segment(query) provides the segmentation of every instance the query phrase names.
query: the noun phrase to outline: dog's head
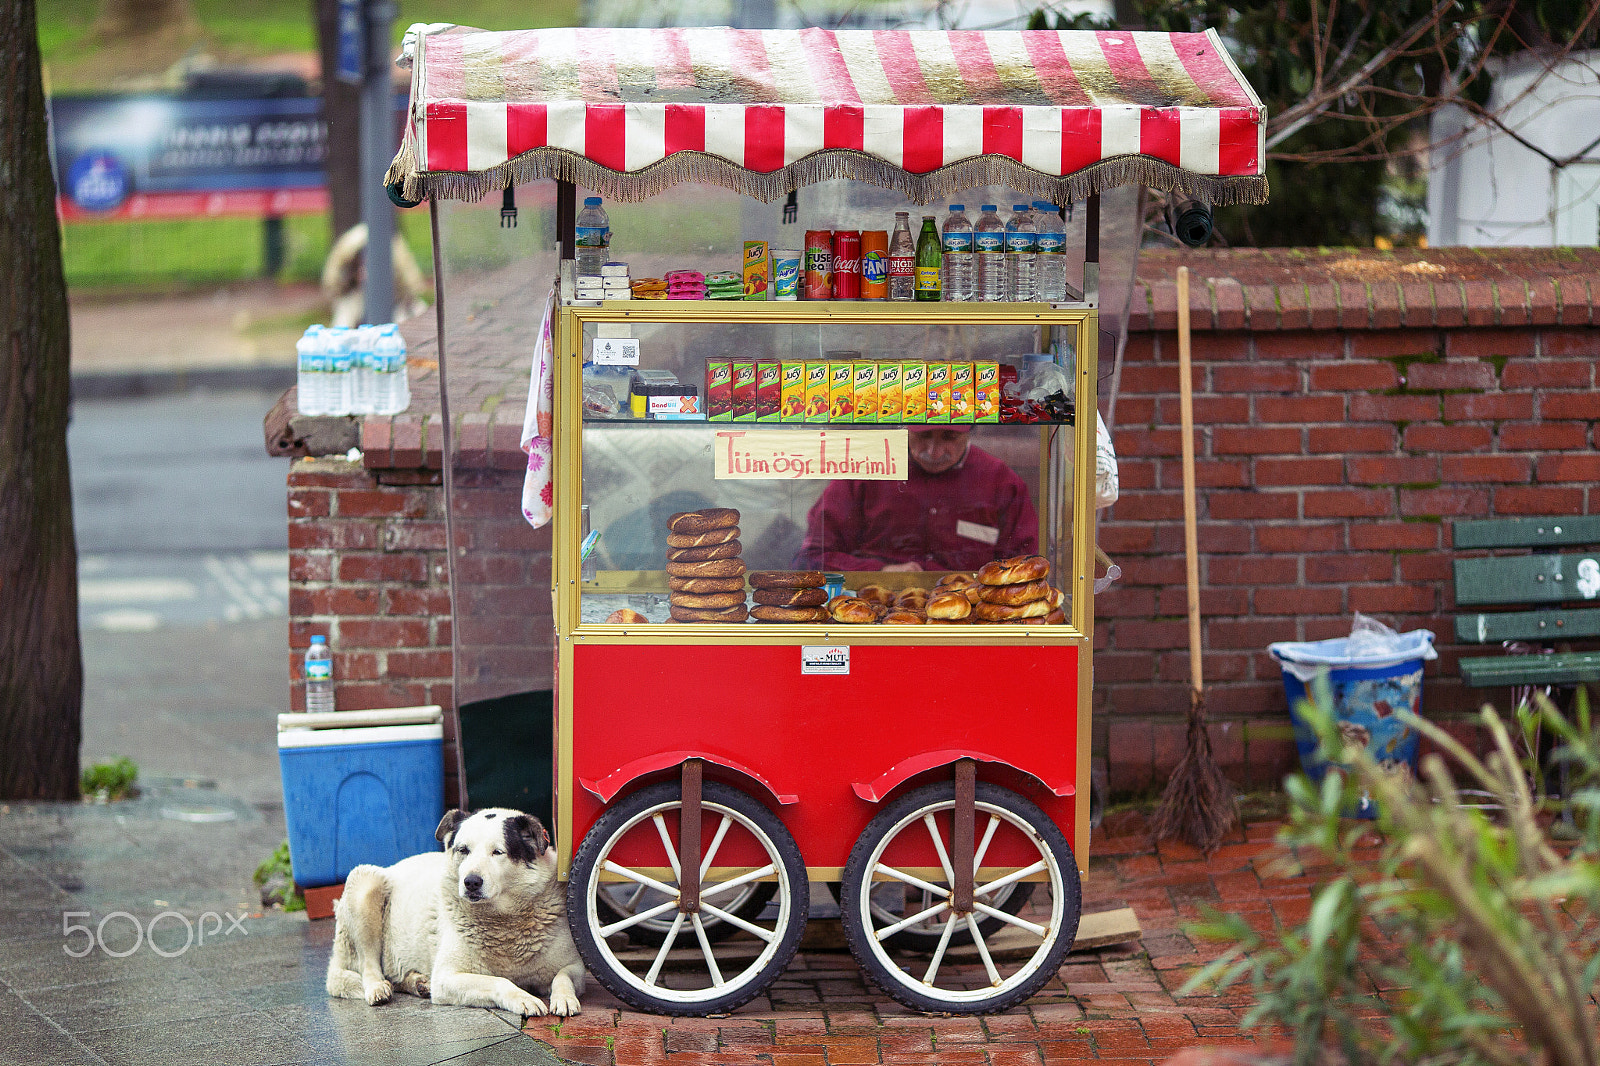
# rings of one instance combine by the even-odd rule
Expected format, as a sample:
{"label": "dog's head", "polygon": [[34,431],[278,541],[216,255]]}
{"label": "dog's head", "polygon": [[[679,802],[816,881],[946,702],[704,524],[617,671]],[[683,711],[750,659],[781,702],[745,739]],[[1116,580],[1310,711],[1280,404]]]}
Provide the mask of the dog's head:
{"label": "dog's head", "polygon": [[448,875],[461,899],[474,904],[543,889],[554,880],[556,856],[548,833],[537,818],[512,809],[494,808],[471,813],[453,809],[444,816],[436,831],[436,837],[444,846],[448,859]]}

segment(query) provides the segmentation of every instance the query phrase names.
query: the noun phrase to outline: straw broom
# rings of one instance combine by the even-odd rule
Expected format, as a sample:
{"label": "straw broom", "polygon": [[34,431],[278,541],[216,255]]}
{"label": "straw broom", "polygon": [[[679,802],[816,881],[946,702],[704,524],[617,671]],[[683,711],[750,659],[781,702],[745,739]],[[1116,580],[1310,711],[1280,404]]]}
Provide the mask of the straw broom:
{"label": "straw broom", "polygon": [[1156,840],[1178,839],[1189,843],[1208,855],[1215,850],[1236,819],[1233,788],[1214,760],[1208,730],[1203,687],[1200,627],[1193,407],[1191,369],[1188,267],[1178,267],[1177,276],[1180,408],[1182,427],[1182,462],[1191,688],[1185,751],[1169,780],[1151,825]]}

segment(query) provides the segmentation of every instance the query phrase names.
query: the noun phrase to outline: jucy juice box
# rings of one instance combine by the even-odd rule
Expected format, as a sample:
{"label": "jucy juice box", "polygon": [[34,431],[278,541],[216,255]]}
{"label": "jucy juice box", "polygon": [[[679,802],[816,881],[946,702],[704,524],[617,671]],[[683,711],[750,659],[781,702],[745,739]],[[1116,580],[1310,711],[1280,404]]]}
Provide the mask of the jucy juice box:
{"label": "jucy juice box", "polygon": [[854,362],[837,361],[829,364],[830,370],[829,397],[830,401],[829,421],[838,422],[848,422],[854,419]]}
{"label": "jucy juice box", "polygon": [[806,374],[804,422],[827,422],[829,411],[829,385],[830,381],[829,366],[828,362],[806,362],[805,367]]}
{"label": "jucy juice box", "polygon": [[733,362],[733,422],[754,421],[756,417],[756,364],[752,362]]}
{"label": "jucy juice box", "polygon": [[955,423],[972,423],[975,419],[976,394],[974,376],[974,364],[970,362],[958,362],[950,365],[951,398],[950,409],[950,422]]}
{"label": "jucy juice box", "polygon": [[878,423],[899,423],[902,418],[902,391],[901,364],[897,362],[884,362],[878,364],[877,390]]}
{"label": "jucy juice box", "polygon": [[921,423],[927,421],[927,364],[919,361],[909,361],[901,363],[902,390],[902,420],[907,423]]}
{"label": "jucy juice box", "polygon": [[879,418],[879,404],[877,387],[878,365],[874,362],[858,362],[853,365],[854,387],[854,422],[877,422]]}
{"label": "jucy juice box", "polygon": [[732,379],[732,363],[727,361],[708,361],[706,365],[706,389],[708,421],[731,421],[733,406]]}
{"label": "jucy juice box", "polygon": [[763,301],[767,300],[770,274],[770,262],[768,241],[744,241],[743,284],[744,300]]}
{"label": "jucy juice box", "polygon": [[763,360],[757,362],[756,377],[756,421],[761,422],[780,422],[782,365],[776,360]]}
{"label": "jucy juice box", "polygon": [[786,361],[781,364],[781,374],[780,399],[781,407],[780,422],[798,422],[804,419],[806,407],[805,363],[795,361]]}
{"label": "jucy juice box", "polygon": [[981,423],[998,423],[1000,414],[1000,394],[999,365],[995,362],[978,362],[974,364],[975,378],[975,402],[974,407],[975,421]]}
{"label": "jucy juice box", "polygon": [[926,422],[931,424],[948,423],[950,419],[952,397],[951,392],[951,363],[927,363]]}

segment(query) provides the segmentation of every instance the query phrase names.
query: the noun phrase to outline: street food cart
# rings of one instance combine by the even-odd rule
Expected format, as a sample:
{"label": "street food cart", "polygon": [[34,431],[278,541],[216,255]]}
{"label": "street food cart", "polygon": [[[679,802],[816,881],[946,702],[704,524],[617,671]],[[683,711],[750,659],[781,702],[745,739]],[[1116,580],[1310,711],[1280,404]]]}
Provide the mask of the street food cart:
{"label": "street food cart", "polygon": [[[1089,847],[1096,405],[1102,337],[1102,194],[1150,185],[1215,205],[1264,201],[1262,110],[1214,33],[753,31],[564,29],[504,33],[419,25],[407,36],[413,86],[404,143],[388,176],[392,198],[433,211],[442,377],[453,330],[487,332],[496,312],[541,323],[517,358],[535,363],[524,446],[530,461],[525,516],[551,525],[555,684],[553,828],[574,936],[593,977],[631,1006],[673,1015],[725,1013],[767,990],[798,949],[816,886],[831,886],[851,953],[886,993],[914,1009],[960,1014],[1000,1010],[1026,999],[1054,975],[1074,938]],[[946,199],[1059,204],[1075,244],[1069,299],[1050,303],[779,298],[770,267],[812,233],[889,231],[895,211]],[[689,298],[588,299],[573,270],[582,194],[605,199],[615,295]],[[468,418],[490,401],[444,386],[445,456]],[[923,461],[930,430],[962,451],[954,469]],[[453,588],[479,545],[450,535]],[[718,270],[739,276],[738,299],[704,299]],[[502,247],[519,202],[529,240],[511,253]],[[765,256],[766,276],[740,269]]]}

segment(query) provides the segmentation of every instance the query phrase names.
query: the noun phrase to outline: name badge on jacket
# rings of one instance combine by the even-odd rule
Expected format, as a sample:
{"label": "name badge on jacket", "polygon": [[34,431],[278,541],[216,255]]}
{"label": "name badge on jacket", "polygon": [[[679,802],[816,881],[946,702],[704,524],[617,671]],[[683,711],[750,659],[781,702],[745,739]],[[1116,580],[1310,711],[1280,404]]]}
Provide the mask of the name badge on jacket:
{"label": "name badge on jacket", "polygon": [[998,544],[999,532],[997,527],[972,522],[964,520],[958,520],[956,524],[956,532],[958,536],[977,541],[992,546]]}

